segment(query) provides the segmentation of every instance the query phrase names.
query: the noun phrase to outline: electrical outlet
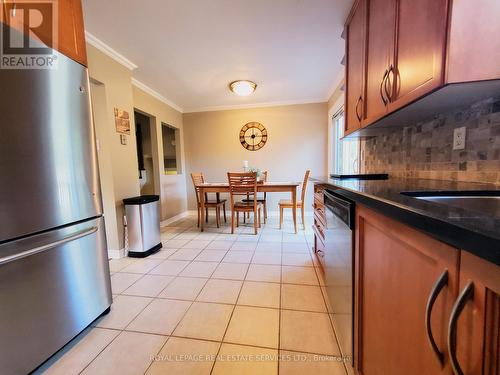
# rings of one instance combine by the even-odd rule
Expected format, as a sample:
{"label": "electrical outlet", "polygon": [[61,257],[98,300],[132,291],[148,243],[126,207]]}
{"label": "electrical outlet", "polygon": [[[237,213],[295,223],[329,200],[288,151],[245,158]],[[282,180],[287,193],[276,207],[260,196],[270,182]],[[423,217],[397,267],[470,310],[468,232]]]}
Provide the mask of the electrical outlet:
{"label": "electrical outlet", "polygon": [[466,127],[460,127],[462,128],[458,128],[454,129],[453,138],[453,150],[461,150],[465,149],[466,135]]}

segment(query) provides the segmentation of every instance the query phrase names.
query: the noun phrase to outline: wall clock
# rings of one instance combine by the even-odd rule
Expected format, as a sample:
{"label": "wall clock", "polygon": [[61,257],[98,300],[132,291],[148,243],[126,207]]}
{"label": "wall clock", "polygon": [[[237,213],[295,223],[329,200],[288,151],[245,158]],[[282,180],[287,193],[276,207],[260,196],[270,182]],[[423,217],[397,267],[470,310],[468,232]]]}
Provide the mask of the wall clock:
{"label": "wall clock", "polygon": [[262,148],[266,143],[268,138],[268,134],[266,129],[261,123],[257,122],[249,122],[243,126],[239,133],[239,137],[241,145],[246,149],[250,151],[256,151]]}

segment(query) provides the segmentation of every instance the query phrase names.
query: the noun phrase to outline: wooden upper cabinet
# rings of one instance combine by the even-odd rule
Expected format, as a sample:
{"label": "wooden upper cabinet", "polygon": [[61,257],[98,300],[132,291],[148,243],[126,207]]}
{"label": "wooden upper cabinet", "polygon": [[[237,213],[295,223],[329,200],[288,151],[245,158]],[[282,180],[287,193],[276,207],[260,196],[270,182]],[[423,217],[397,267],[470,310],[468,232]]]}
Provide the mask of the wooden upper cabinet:
{"label": "wooden upper cabinet", "polygon": [[[357,204],[355,265],[356,273],[355,312],[357,319],[355,325],[355,364],[361,375],[423,375],[452,374],[448,358],[446,336],[448,319],[458,291],[459,250],[431,238],[411,228]],[[428,305],[429,296],[435,296],[433,305]],[[435,350],[431,345],[428,337],[432,337],[435,343]],[[443,361],[441,365],[436,353],[441,353]],[[430,331],[427,330],[427,320],[430,324]]]}
{"label": "wooden upper cabinet", "polygon": [[370,0],[368,10],[367,62],[366,67],[366,96],[365,113],[363,125],[369,124],[379,119],[387,113],[388,95],[387,77],[389,72],[389,68],[393,60],[396,1],[394,0]]}
{"label": "wooden upper cabinet", "polygon": [[82,5],[80,0],[58,0],[59,6],[58,13],[59,11],[59,39],[58,50],[62,53],[83,65],[87,67],[87,62],[85,38]]}
{"label": "wooden upper cabinet", "polygon": [[[86,49],[82,7],[81,0],[58,0],[53,3],[57,4],[56,19],[53,24],[57,24],[57,44],[52,43],[51,27],[41,27],[36,29],[36,35],[42,42],[83,65],[87,65]],[[25,3],[6,2],[2,1],[4,10],[2,13],[2,21],[10,26],[22,31],[25,27],[23,26],[27,19],[24,15],[24,9],[21,8],[27,4]],[[13,7],[16,3],[16,12],[13,12]]]}
{"label": "wooden upper cabinet", "polygon": [[346,51],[346,59],[347,65],[346,74],[347,78],[346,103],[346,112],[345,133],[346,135],[360,128],[364,110],[364,88],[365,46],[366,22],[366,0],[359,0],[356,5],[351,16],[346,25],[347,36]]}
{"label": "wooden upper cabinet", "polygon": [[451,83],[495,79],[500,78],[500,40],[498,36],[500,32],[500,0],[454,0],[452,4],[449,37],[447,82]]}
{"label": "wooden upper cabinet", "polygon": [[479,258],[464,251],[461,256],[460,271],[460,295],[455,303],[457,307],[450,318],[451,323],[452,345],[449,352],[456,355],[455,361],[457,368],[461,369],[464,374],[471,375],[500,375],[500,267]]}
{"label": "wooden upper cabinet", "polygon": [[448,0],[398,0],[396,11],[397,26],[396,31],[394,62],[390,67],[388,81],[391,86],[390,93],[391,98],[388,111],[392,112],[443,85],[444,81],[444,74],[445,52],[447,28]]}

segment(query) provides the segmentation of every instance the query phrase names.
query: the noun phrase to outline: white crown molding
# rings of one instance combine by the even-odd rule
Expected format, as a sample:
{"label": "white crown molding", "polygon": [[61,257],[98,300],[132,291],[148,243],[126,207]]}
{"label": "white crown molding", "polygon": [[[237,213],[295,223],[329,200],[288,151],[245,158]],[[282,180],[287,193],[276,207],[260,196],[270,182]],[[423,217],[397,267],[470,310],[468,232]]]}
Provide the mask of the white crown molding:
{"label": "white crown molding", "polygon": [[85,38],[88,43],[116,61],[127,68],[132,71],[138,67],[135,64],[121,54],[99,39],[87,31],[85,31]]}
{"label": "white crown molding", "polygon": [[179,106],[163,96],[159,93],[145,84],[141,82],[134,78],[132,78],[132,84],[163,103],[168,105],[176,110],[181,113],[184,113],[183,109]]}
{"label": "white crown molding", "polygon": [[260,103],[256,103],[237,105],[219,106],[215,106],[203,107],[186,110],[185,109],[184,113],[188,113],[207,112],[229,110],[248,109],[270,107],[283,106],[294,105],[307,104],[324,103],[328,101],[328,99],[322,98],[316,99],[293,100],[289,101],[280,101]]}
{"label": "white crown molding", "polygon": [[345,76],[345,68],[342,66],[340,71],[337,75],[335,79],[329,92],[329,94],[326,100],[326,101],[330,101],[329,100],[337,88],[342,82]]}

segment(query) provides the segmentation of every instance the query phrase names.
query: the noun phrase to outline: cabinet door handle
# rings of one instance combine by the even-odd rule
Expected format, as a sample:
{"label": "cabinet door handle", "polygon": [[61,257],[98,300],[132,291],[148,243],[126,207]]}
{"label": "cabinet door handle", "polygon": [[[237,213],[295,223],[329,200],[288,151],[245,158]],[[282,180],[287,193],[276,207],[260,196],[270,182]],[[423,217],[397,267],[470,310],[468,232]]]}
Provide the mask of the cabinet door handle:
{"label": "cabinet door handle", "polygon": [[385,72],[383,76],[382,80],[380,84],[380,90],[379,88],[381,98],[385,106],[388,102],[385,98],[383,94],[383,87],[384,85],[389,72],[388,70],[385,70]]}
{"label": "cabinet door handle", "polygon": [[358,109],[359,105],[362,101],[362,97],[360,96],[357,102],[355,109],[356,115],[358,119],[359,122],[361,122],[361,116],[358,112]]}
{"label": "cabinet door handle", "polygon": [[456,346],[457,324],[458,319],[461,313],[465,307],[468,300],[472,299],[474,294],[474,285],[472,281],[469,281],[466,285],[461,292],[454,305],[451,313],[448,328],[448,348],[451,366],[455,375],[464,375],[458,360],[456,353]]}
{"label": "cabinet door handle", "polygon": [[394,68],[392,64],[391,64],[388,70],[388,72],[384,85],[384,89],[387,99],[388,102],[392,102],[393,100],[392,96],[393,92],[392,93],[393,90],[391,86],[391,72],[394,77]]}
{"label": "cabinet door handle", "polygon": [[432,310],[435,302],[437,298],[442,290],[448,283],[448,270],[444,270],[439,277],[435,283],[432,289],[428,299],[426,307],[425,324],[427,333],[427,337],[430,345],[437,357],[442,366],[444,362],[444,354],[440,350],[437,345],[434,339],[432,332],[431,322]]}

